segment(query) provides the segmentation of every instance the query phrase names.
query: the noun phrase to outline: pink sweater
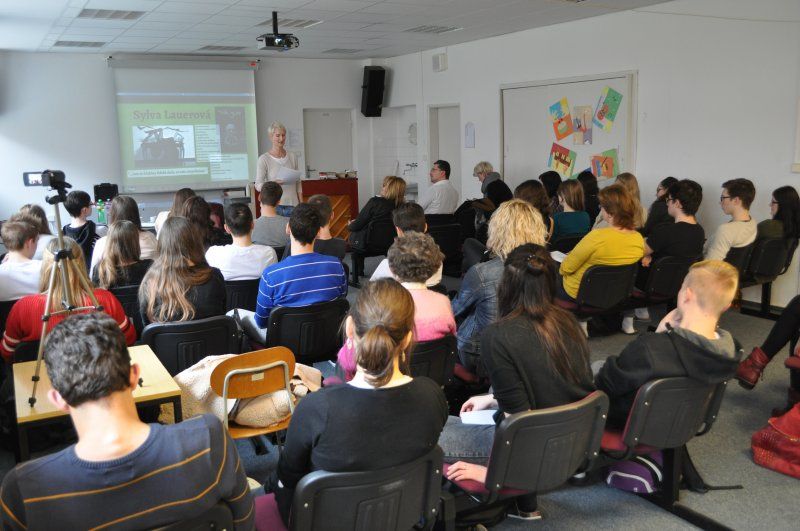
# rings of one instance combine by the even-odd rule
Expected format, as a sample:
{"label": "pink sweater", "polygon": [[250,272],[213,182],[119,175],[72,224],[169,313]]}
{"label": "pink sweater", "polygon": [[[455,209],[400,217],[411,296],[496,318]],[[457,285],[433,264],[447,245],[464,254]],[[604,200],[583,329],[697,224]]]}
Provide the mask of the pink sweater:
{"label": "pink sweater", "polygon": [[[455,335],[456,331],[456,325],[450,302],[447,296],[440,293],[428,290],[423,284],[403,283],[409,291],[415,303],[415,312],[414,341],[421,342],[438,339],[448,334]],[[354,347],[349,348],[345,343],[338,353],[337,361],[348,381],[356,374],[356,355]]]}

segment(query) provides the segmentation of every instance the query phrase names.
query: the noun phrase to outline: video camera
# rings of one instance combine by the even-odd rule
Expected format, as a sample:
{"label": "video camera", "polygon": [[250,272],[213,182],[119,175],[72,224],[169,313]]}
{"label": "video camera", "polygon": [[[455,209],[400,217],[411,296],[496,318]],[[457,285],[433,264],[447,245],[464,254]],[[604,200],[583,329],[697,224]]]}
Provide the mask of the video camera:
{"label": "video camera", "polygon": [[65,172],[57,170],[45,170],[41,172],[23,172],[23,181],[25,186],[41,186],[55,188],[63,186],[66,182]]}

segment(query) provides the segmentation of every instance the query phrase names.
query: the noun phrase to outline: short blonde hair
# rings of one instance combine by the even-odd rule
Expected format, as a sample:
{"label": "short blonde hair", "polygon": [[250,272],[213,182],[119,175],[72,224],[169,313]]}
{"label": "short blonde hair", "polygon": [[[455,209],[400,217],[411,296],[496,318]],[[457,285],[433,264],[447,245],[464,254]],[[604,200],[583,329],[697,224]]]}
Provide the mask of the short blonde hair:
{"label": "short blonde hair", "polygon": [[287,130],[283,123],[279,121],[273,121],[268,128],[268,136],[271,137],[276,130],[282,130],[286,134]]}
{"label": "short blonde hair", "polygon": [[473,174],[487,174],[494,171],[493,167],[490,162],[485,161],[481,161],[474,167]]}
{"label": "short blonde hair", "polygon": [[702,309],[715,315],[719,316],[729,308],[738,289],[739,274],[737,269],[730,264],[721,260],[705,260],[693,264],[684,280],[683,286],[692,290],[697,299],[699,305]]}
{"label": "short blonde hair", "polygon": [[494,254],[504,260],[511,251],[523,244],[530,243],[545,246],[547,231],[540,212],[526,201],[519,199],[512,199],[502,203],[492,215],[489,224],[487,246]]}

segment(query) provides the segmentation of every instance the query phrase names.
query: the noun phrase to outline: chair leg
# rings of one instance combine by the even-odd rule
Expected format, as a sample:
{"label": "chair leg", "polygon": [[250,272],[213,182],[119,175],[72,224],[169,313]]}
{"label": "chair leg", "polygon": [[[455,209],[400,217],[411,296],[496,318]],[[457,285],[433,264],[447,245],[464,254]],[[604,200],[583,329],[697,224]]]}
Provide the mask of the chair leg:
{"label": "chair leg", "polygon": [[771,307],[771,294],[772,282],[766,282],[761,285],[762,290],[761,299],[761,316],[765,318],[769,316]]}

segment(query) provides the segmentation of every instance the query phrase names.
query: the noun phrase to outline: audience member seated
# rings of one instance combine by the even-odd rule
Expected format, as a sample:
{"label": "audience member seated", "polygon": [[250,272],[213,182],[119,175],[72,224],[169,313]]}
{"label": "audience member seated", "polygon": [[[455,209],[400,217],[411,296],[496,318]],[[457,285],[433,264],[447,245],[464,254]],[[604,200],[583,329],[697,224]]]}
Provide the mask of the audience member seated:
{"label": "audience member seated", "polygon": [[614,184],[605,188],[599,192],[600,214],[609,227],[592,230],[583,238],[567,256],[561,264],[560,271],[563,281],[559,288],[559,298],[572,301],[577,297],[580,284],[584,274],[589,267],[596,265],[618,266],[632,264],[643,258],[644,242],[642,236],[635,230],[634,221],[636,206],[627,190],[621,184]]}
{"label": "audience member seated", "polygon": [[502,203],[513,198],[513,194],[508,186],[502,179],[499,173],[495,172],[492,166],[489,162],[483,161],[477,164],[473,171],[473,176],[480,180],[483,198],[471,201],[471,206],[476,210],[484,212],[487,217],[491,215]]}
{"label": "audience member seated", "polygon": [[[646,223],[647,215],[647,211],[641,203],[640,196],[640,192],[637,179],[633,174],[625,172],[618,175],[614,182],[623,186],[628,192],[634,204],[634,226],[637,230],[641,230]],[[601,228],[605,228],[609,226],[607,222],[602,216],[599,215],[594,222],[593,229]]]}
{"label": "audience member seated", "polygon": [[179,215],[189,220],[194,226],[203,243],[204,249],[220,245],[228,245],[232,243],[232,238],[222,230],[214,227],[211,218],[211,208],[209,204],[203,197],[195,196],[187,199],[180,210]]}
{"label": "audience member seated", "polygon": [[[430,341],[449,335],[456,335],[456,324],[448,297],[440,293],[428,290],[425,283],[441,266],[443,255],[439,248],[430,236],[419,232],[409,232],[398,237],[388,251],[388,261],[395,278],[410,292],[415,304],[414,323],[414,341],[419,342]],[[348,382],[356,373],[356,353],[352,341],[347,341],[338,354],[338,364]]]}
{"label": "audience member seated", "polygon": [[706,259],[724,260],[731,248],[744,247],[754,242],[757,234],[757,225],[750,215],[749,209],[755,196],[755,188],[750,180],[739,178],[724,182],[720,199],[721,211],[732,217],[730,221],[719,226],[715,233],[706,243],[704,250],[704,255]]}
{"label": "audience member seated", "polygon": [[[116,221],[126,220],[133,223],[138,231],[138,237],[140,250],[141,254],[135,260],[147,260],[155,257],[157,242],[156,236],[151,232],[142,229],[138,205],[133,197],[127,196],[117,196],[112,200],[108,214],[108,223],[109,227]],[[95,245],[92,256],[90,267],[90,273],[92,275],[97,265],[104,256],[108,237],[105,236],[98,239]]]}
{"label": "audience member seated", "polygon": [[674,177],[668,176],[658,183],[656,191],[656,200],[652,203],[647,216],[647,220],[644,226],[641,230],[643,236],[647,237],[655,226],[664,223],[673,223],[673,219],[669,214],[667,210],[667,205],[666,201],[668,188],[679,181]]}
{"label": "audience member seated", "polygon": [[273,248],[282,248],[288,246],[289,242],[286,230],[289,219],[276,213],[276,209],[280,202],[283,192],[281,185],[273,181],[266,181],[261,188],[260,196],[261,216],[256,220],[252,236],[253,243],[269,246]]}
{"label": "audience member seated", "polygon": [[34,260],[41,260],[46,246],[50,240],[55,238],[51,231],[49,222],[43,208],[36,204],[27,204],[22,206],[17,214],[26,216],[28,221],[34,223],[39,232],[36,251],[33,257]]}
{"label": "audience member seated", "polygon": [[221,231],[224,231],[224,221],[225,217],[223,205],[217,202],[209,202],[209,206],[211,210],[210,219],[213,227]]}
{"label": "audience member seated", "polygon": [[558,196],[558,190],[562,180],[560,174],[552,169],[539,175],[538,179],[544,186],[550,201],[549,208],[550,213],[553,215],[562,211]]}
{"label": "audience member seated", "polygon": [[600,209],[598,196],[599,190],[597,180],[590,170],[587,169],[579,173],[578,177],[576,179],[582,184],[584,195],[584,210],[588,215],[590,219],[590,223],[593,224],[599,215]]}
{"label": "audience member seated", "polygon": [[[574,316],[554,304],[557,276],[556,267],[545,248],[539,245],[525,244],[515,249],[508,255],[498,288],[498,321],[486,327],[481,340],[481,356],[492,384],[493,394],[471,397],[461,408],[461,413],[483,410],[497,410],[494,415],[495,424],[464,424],[459,417],[449,417],[439,441],[447,462],[453,462],[448,471],[448,479],[486,481],[486,468],[493,444],[496,426],[509,414],[569,404],[582,399],[594,390],[589,362],[588,343]],[[535,498],[524,497],[518,504],[518,516],[528,516],[536,510]]]}
{"label": "audience member seated", "polygon": [[51,455],[17,466],[4,476],[1,498],[3,529],[96,529],[108,527],[123,527],[131,529],[153,529],[199,516],[218,502],[224,502],[232,511],[235,530],[253,529],[253,501],[236,447],[219,421],[212,415],[199,416],[176,425],[146,424],[140,421],[132,393],[138,384],[142,369],[131,361],[125,339],[112,318],[95,313],[69,317],[53,329],[46,341],[44,352],[45,365],[52,387],[47,396],[54,406],[70,416],[78,436],[77,443]]}
{"label": "audience member seated", "polygon": [[[705,235],[703,227],[697,223],[695,215],[702,201],[702,187],[696,182],[689,180],[681,180],[672,185],[667,192],[665,201],[672,223],[662,223],[654,226],[645,241],[644,255],[637,273],[636,286],[640,289],[645,289],[650,272],[652,262],[666,256],[690,259],[701,258]],[[622,332],[631,335],[636,332],[633,325],[634,315],[643,320],[649,320],[649,312],[645,308],[625,312],[622,324]]]}
{"label": "audience member seated", "polygon": [[[14,352],[20,343],[40,341],[43,323],[42,317],[46,312],[51,314],[47,324],[51,328],[65,319],[65,314],[51,315],[55,312],[64,310],[63,302],[69,293],[74,307],[92,306],[91,295],[84,287],[90,285],[81,248],[73,239],[64,237],[64,246],[68,259],[64,260],[67,286],[64,285],[64,276],[57,274],[53,275],[54,282],[52,287],[50,307],[46,309],[47,292],[52,268],[55,267],[55,255],[59,249],[57,239],[51,240],[44,254],[39,281],[40,293],[24,296],[15,303],[7,319],[5,332],[0,347],[0,354],[8,362],[13,361]],[[127,344],[132,345],[136,340],[136,331],[117,298],[107,290],[100,288],[93,288],[93,294],[103,311],[113,318],[124,335]]]}
{"label": "audience member seated", "polygon": [[64,235],[74,240],[81,248],[87,268],[90,266],[90,262],[94,247],[96,242],[99,238],[98,229],[95,223],[87,218],[92,212],[92,202],[89,194],[83,191],[76,190],[69,193],[63,205],[72,219],[70,224],[64,226],[62,230]]}
{"label": "audience member seated", "polygon": [[480,335],[486,327],[495,321],[497,313],[497,286],[503,271],[503,264],[509,252],[526,242],[544,246],[547,232],[539,212],[527,202],[519,199],[512,199],[502,204],[491,218],[488,229],[488,248],[494,258],[470,267],[463,279],[458,294],[452,302],[452,309],[459,325],[457,335],[460,363],[469,371],[476,372],[480,364],[481,352]]}
{"label": "audience member seated", "polygon": [[255,318],[256,325],[263,329],[267,327],[271,311],[276,307],[282,306],[297,307],[333,300],[347,295],[347,279],[341,262],[336,258],[314,252],[314,242],[318,235],[322,226],[322,218],[318,208],[302,202],[294,208],[290,217],[288,227],[291,244],[291,254],[280,262],[269,266],[262,273],[259,288]]}
{"label": "audience member seated", "polygon": [[3,243],[8,251],[4,260],[0,265],[0,301],[7,301],[16,300],[31,294],[39,293],[39,280],[42,262],[33,259],[37,246],[37,240],[39,236],[38,227],[28,221],[29,217],[17,214],[3,224],[0,231]]}
{"label": "audience member seated", "polygon": [[437,160],[433,164],[429,174],[431,184],[418,202],[426,214],[453,214],[457,208],[459,203],[459,193],[450,183],[449,179],[451,171],[451,166],[447,161],[441,160]]}
{"label": "audience member seated", "polygon": [[141,253],[139,236],[141,232],[133,222],[126,220],[118,220],[110,225],[108,234],[105,238],[104,255],[92,272],[92,280],[94,284],[104,289],[113,289],[118,287],[140,285],[148,269],[153,263],[153,259],[140,259]]}
{"label": "audience member seated", "polygon": [[[424,212],[422,208],[419,204],[408,202],[410,203],[404,203],[395,209],[392,214],[393,221],[398,237],[410,232],[414,232],[423,233],[427,232],[427,225]],[[390,267],[388,258],[384,258],[379,264],[371,276],[370,280],[374,281],[380,278],[396,278]],[[431,287],[440,284],[442,279],[442,262],[433,274],[425,282],[426,286]]]}
{"label": "audience member seated", "polygon": [[569,179],[559,184],[556,198],[560,207],[560,211],[553,216],[553,231],[550,240],[553,243],[562,237],[570,235],[581,235],[587,233],[590,227],[590,221],[589,216],[584,209],[584,198],[583,187],[577,180]]}
{"label": "audience member seated", "polygon": [[181,188],[174,194],[173,203],[169,211],[162,211],[158,213],[154,222],[154,225],[157,236],[160,232],[162,225],[168,217],[179,216],[184,203],[188,198],[196,196],[196,193],[190,188]]}
{"label": "audience member seated", "polygon": [[[788,344],[793,340],[800,330],[800,296],[795,296],[782,311],[778,319],[771,329],[765,340],[760,347],[754,347],[751,353],[739,365],[736,372],[736,377],[742,387],[751,391],[761,378],[768,363]],[[773,415],[782,414],[800,401],[800,373],[796,368],[792,373],[791,384],[788,390],[788,398],[786,407],[784,411],[775,411]],[[789,361],[797,357],[796,352],[789,352]]]}
{"label": "audience member seated", "polygon": [[213,268],[219,269],[225,280],[243,280],[260,278],[264,268],[278,261],[274,248],[264,245],[253,244],[251,236],[254,227],[253,218],[249,205],[241,203],[232,203],[224,210],[224,230],[232,236],[233,244],[213,246],[206,251],[205,257],[208,264]]}
{"label": "audience member seated", "polygon": [[514,197],[529,202],[532,206],[538,210],[542,217],[547,231],[547,239],[549,240],[552,234],[554,227],[554,222],[550,215],[550,201],[545,188],[543,184],[537,180],[532,179],[523,182],[514,189]]}
{"label": "audience member seated", "polygon": [[[314,252],[320,254],[337,257],[341,262],[346,254],[347,242],[340,238],[334,238],[331,233],[330,229],[333,213],[332,205],[329,197],[322,194],[316,194],[309,198],[308,203],[318,209],[320,213],[323,225],[317,238],[314,243]],[[287,246],[283,256],[291,256],[291,247]]]}
{"label": "audience member seated", "polygon": [[339,472],[378,470],[410,462],[428,453],[436,444],[447,416],[447,402],[437,383],[425,377],[412,378],[408,376],[406,351],[411,343],[415,311],[413,299],[409,292],[393,279],[383,279],[363,285],[346,321],[345,329],[348,340],[354,344],[358,362],[356,376],[347,384],[327,387],[308,395],[298,403],[289,426],[285,444],[278,461],[277,471],[265,487],[266,491],[274,491],[282,517],[288,523],[294,489],[305,475],[316,470]]}
{"label": "audience member seated", "polygon": [[689,377],[709,384],[720,383],[732,377],[737,367],[737,351],[731,334],[717,327],[719,318],[729,307],[737,290],[738,272],[734,267],[720,260],[707,260],[693,265],[685,278],[677,299],[677,308],[665,316],[654,333],[644,333],[626,346],[619,356],[610,356],[598,371],[595,380],[598,389],[604,391],[610,398],[608,425],[618,428],[624,427],[638,389],[646,383],[656,379],[674,377]]}
{"label": "audience member seated", "polygon": [[348,227],[350,234],[349,240],[353,245],[361,239],[363,242],[363,236],[368,227],[371,222],[379,220],[391,220],[391,215],[393,210],[405,202],[406,182],[401,178],[393,176],[388,176],[384,178],[380,194],[369,199],[365,206],[361,210],[356,219],[349,222]]}
{"label": "audience member seated", "polygon": [[757,239],[774,238],[781,238],[787,240],[800,238],[800,198],[795,188],[791,186],[784,186],[776,189],[771,196],[770,209],[771,219],[760,222],[757,226]]}
{"label": "audience member seated", "polygon": [[195,320],[225,314],[226,308],[226,293],[223,276],[219,270],[208,265],[205,259],[203,241],[195,225],[184,217],[174,216],[165,221],[158,239],[157,256],[142,281],[139,291],[139,302],[144,325],[154,322],[170,322]]}

